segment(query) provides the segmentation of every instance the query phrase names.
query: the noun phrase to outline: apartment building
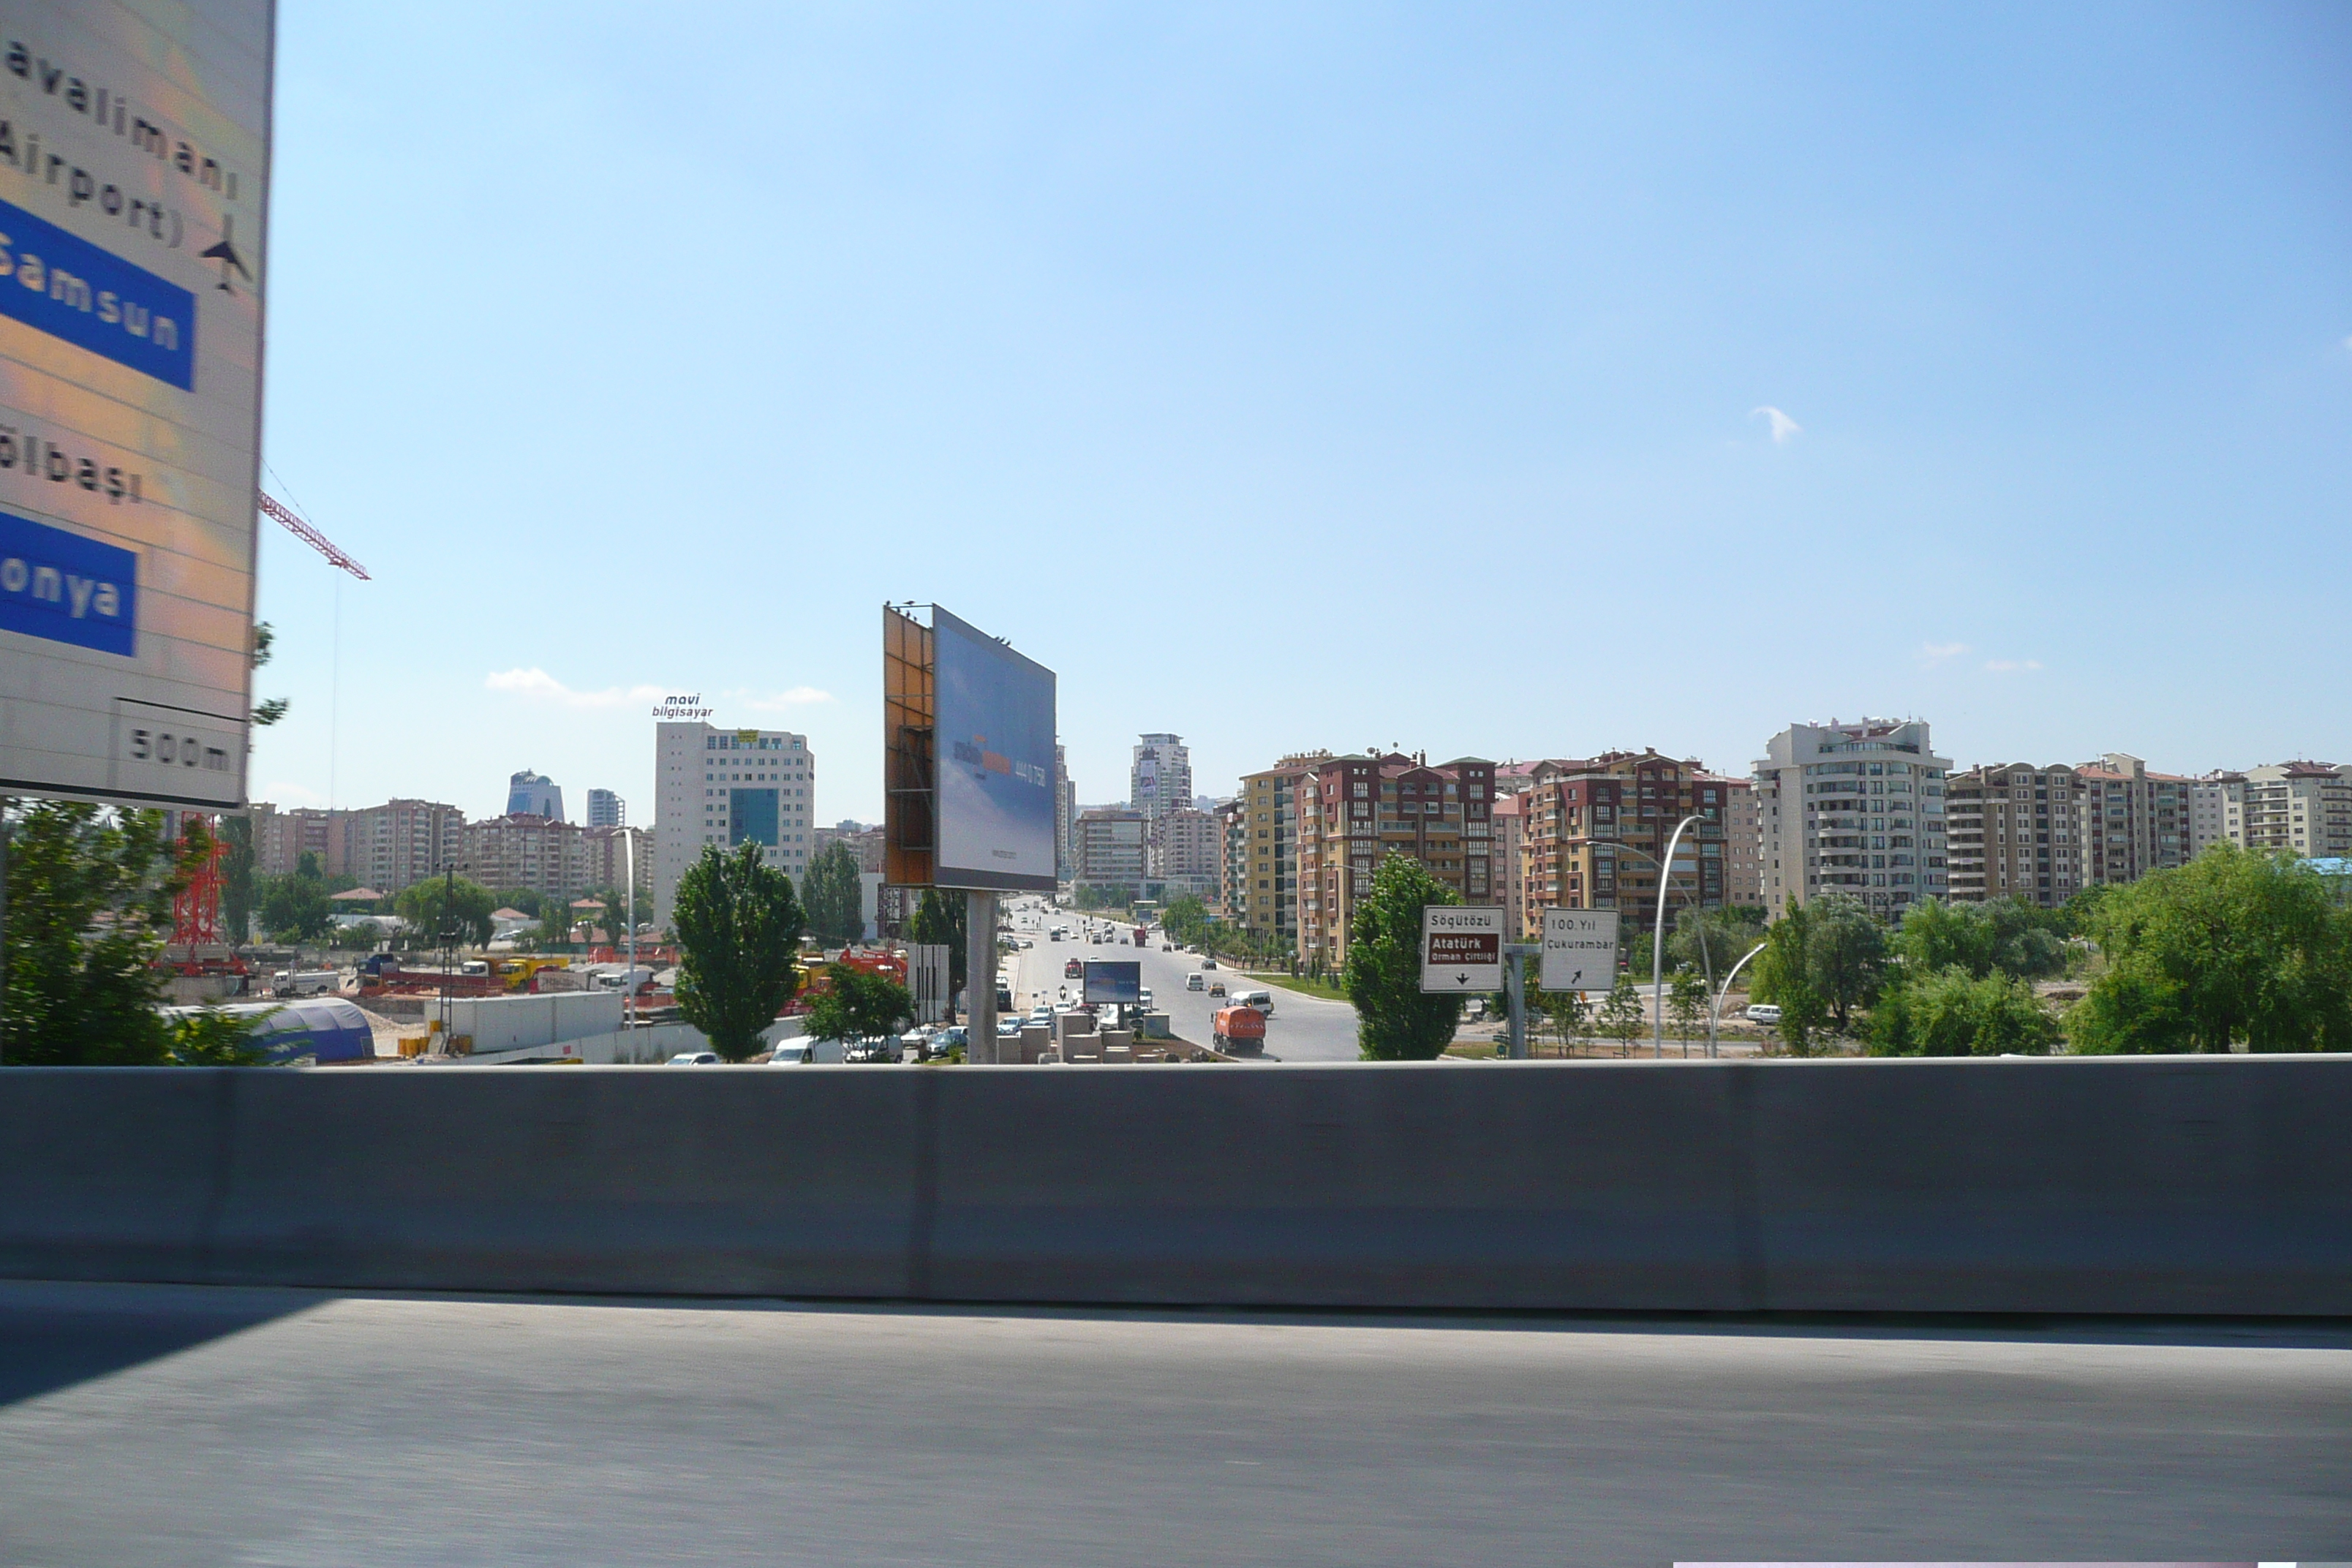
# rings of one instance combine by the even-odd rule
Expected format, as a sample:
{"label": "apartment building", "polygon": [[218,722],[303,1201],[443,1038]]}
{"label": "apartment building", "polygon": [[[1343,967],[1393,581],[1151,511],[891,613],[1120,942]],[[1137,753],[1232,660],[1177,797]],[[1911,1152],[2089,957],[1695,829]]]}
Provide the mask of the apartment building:
{"label": "apartment building", "polygon": [[1530,881],[1526,865],[1525,838],[1528,796],[1524,789],[1517,793],[1498,794],[1491,803],[1490,874],[1493,885],[1500,889],[1507,931],[1518,933],[1522,941],[1529,930],[1539,931],[1539,917],[1532,921],[1528,913]]}
{"label": "apartment building", "polygon": [[342,853],[339,868],[356,878],[361,884],[391,894],[442,872],[454,861],[464,858],[467,823],[463,813],[454,805],[413,799],[394,799],[382,805],[340,813]]}
{"label": "apartment building", "polygon": [[1948,899],[1974,902],[2006,897],[2048,908],[2059,907],[2082,889],[2092,874],[2085,832],[2091,785],[2074,767],[2013,763],[1979,766],[1951,774],[1946,782]]}
{"label": "apartment building", "polygon": [[2231,841],[2256,851],[2287,850],[2302,858],[2336,858],[2352,855],[2352,765],[2335,766],[2305,760],[2254,767],[2246,771],[2233,798],[2225,802],[2225,830]]}
{"label": "apartment building", "polygon": [[1075,827],[1077,812],[1074,783],[1068,773],[1065,745],[1056,742],[1054,786],[1056,874],[1058,879],[1066,879],[1073,875]]}
{"label": "apartment building", "polygon": [[600,828],[617,827],[624,825],[625,808],[624,801],[614,790],[592,787],[586,794],[587,826]]}
{"label": "apartment building", "polygon": [[[1719,803],[1722,808],[1723,839],[1723,902],[1729,906],[1755,909],[1763,908],[1763,847],[1761,813],[1752,778],[1700,773],[1696,781],[1701,790],[1701,806]],[[1719,793],[1712,799],[1704,793],[1711,787]]]}
{"label": "apartment building", "polygon": [[1516,797],[1525,816],[1520,853],[1527,889],[1518,927],[1521,940],[1535,941],[1546,909],[1654,909],[1664,858],[1678,824],[1694,816],[1700,819],[1683,833],[1670,874],[1669,905],[1718,906],[1726,901],[1730,880],[1726,852],[1730,782],[1705,773],[1699,764],[1647,750],[1610,752],[1591,759],[1549,759],[1528,766],[1526,790]]}
{"label": "apartment building", "polygon": [[1297,947],[1303,961],[1318,958],[1334,969],[1345,962],[1355,907],[1368,891],[1378,865],[1391,855],[1410,855],[1473,905],[1496,902],[1504,892],[1495,880],[1491,810],[1494,763],[1471,757],[1432,766],[1423,754],[1392,752],[1379,756],[1349,755],[1320,761],[1296,781]]}
{"label": "apartment building", "polygon": [[1301,792],[1315,769],[1332,759],[1328,749],[1287,754],[1271,768],[1244,776],[1238,801],[1243,809],[1244,852],[1241,858],[1237,903],[1232,910],[1236,921],[1255,936],[1276,939],[1282,946],[1297,946],[1298,816]]}
{"label": "apartment building", "polygon": [[249,809],[256,873],[275,876],[288,875],[296,870],[305,852],[316,857],[321,876],[335,876],[344,870],[343,812],[312,808],[281,809],[269,803],[255,802]]}
{"label": "apartment building", "polygon": [[1218,895],[1213,912],[1230,923],[1239,924],[1238,915],[1246,857],[1246,808],[1244,799],[1238,795],[1217,805],[1213,811],[1219,837]]}
{"label": "apartment building", "polygon": [[656,723],[655,921],[657,930],[667,922],[678,880],[707,847],[730,847],[749,842],[761,846],[763,861],[787,873],[798,886],[813,852],[814,760],[804,735],[787,731],[722,730],[700,721],[663,721]]}
{"label": "apartment building", "polygon": [[2128,882],[2154,870],[2182,865],[2193,852],[2191,793],[2196,781],[2185,777],[2148,773],[2143,760],[2125,753],[2108,753],[2074,770],[2083,784],[2084,884]]}
{"label": "apartment building", "polygon": [[1151,826],[1151,877],[1165,884],[1165,897],[1171,899],[1188,894],[1206,900],[1218,895],[1221,852],[1221,829],[1213,814],[1188,805],[1169,808]]}
{"label": "apartment building", "polygon": [[458,873],[493,889],[528,889],[544,897],[568,901],[604,883],[591,875],[584,827],[530,813],[514,813],[466,825],[463,836],[463,851],[457,867]]}
{"label": "apartment building", "polygon": [[2193,780],[2189,788],[2189,853],[2192,859],[2212,844],[2234,841],[2231,835],[2235,808],[2242,805],[2245,774],[2218,769]]}
{"label": "apartment building", "polygon": [[1768,755],[1754,765],[1755,788],[1763,839],[1764,904],[1769,920],[1827,892],[1849,893],[1889,919],[1915,900],[1944,897],[1948,889],[1945,784],[1952,763],[1933,752],[1927,721],[1873,719],[1851,723],[1792,724],[1768,742]]}
{"label": "apartment building", "polygon": [[1140,889],[1150,872],[1150,822],[1142,812],[1122,807],[1093,807],[1080,813],[1076,821],[1074,882],[1091,887],[1121,887]]}

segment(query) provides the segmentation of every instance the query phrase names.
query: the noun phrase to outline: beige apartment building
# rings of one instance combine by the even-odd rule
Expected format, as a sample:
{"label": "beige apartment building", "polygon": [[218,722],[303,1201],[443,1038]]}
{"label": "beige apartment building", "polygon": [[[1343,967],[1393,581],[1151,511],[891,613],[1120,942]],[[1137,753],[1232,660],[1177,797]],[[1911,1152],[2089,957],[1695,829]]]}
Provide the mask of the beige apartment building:
{"label": "beige apartment building", "polygon": [[1244,838],[1237,894],[1228,894],[1234,921],[1252,934],[1298,950],[1298,847],[1300,791],[1316,769],[1332,758],[1328,749],[1286,754],[1274,767],[1244,776],[1238,802],[1242,808]]}
{"label": "beige apartment building", "polygon": [[2285,850],[2303,858],[2340,858],[2352,855],[2352,765],[2334,766],[2306,760],[2249,768],[2224,798],[2224,830],[2230,840],[2254,850]]}
{"label": "beige apartment building", "polygon": [[1380,863],[1391,855],[1410,855],[1471,904],[1493,904],[1503,891],[1495,882],[1491,811],[1494,763],[1471,757],[1431,766],[1423,755],[1392,752],[1379,756],[1349,755],[1321,761],[1293,785],[1297,814],[1297,951],[1304,961],[1336,968],[1345,963],[1353,913]]}
{"label": "beige apartment building", "polygon": [[1501,794],[1491,803],[1490,819],[1493,832],[1490,849],[1492,883],[1501,889],[1507,931],[1523,935],[1530,929],[1539,929],[1539,918],[1532,927],[1528,911],[1530,883],[1526,865],[1525,835],[1529,797],[1523,788],[1519,793]]}
{"label": "beige apartment building", "polygon": [[2084,884],[2129,882],[2151,871],[2184,864],[2193,852],[2191,792],[2196,781],[2182,776],[2151,773],[2141,759],[2123,753],[2109,753],[2074,770],[2082,784]]}
{"label": "beige apartment building", "polygon": [[1723,902],[1728,906],[1755,909],[1763,908],[1763,845],[1761,811],[1752,779],[1701,773],[1696,777],[1701,789],[1701,807],[1713,803],[1704,793],[1709,787],[1719,790],[1723,828]]}
{"label": "beige apartment building", "polygon": [[1949,880],[1948,896],[1953,900],[1976,902],[2006,896],[2050,909],[2063,904],[2083,888],[2090,872],[2084,832],[2084,807],[2089,787],[2074,767],[2021,764],[1983,765],[1951,774],[1946,784]]}

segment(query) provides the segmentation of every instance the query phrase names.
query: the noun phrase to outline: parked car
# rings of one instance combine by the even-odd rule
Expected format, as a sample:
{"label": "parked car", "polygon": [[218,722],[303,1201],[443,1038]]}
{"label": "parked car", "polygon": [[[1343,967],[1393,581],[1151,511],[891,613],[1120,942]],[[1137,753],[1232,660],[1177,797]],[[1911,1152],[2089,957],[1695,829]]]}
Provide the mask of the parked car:
{"label": "parked car", "polygon": [[1767,1026],[1776,1026],[1780,1020],[1781,1010],[1779,1005],[1768,1004],[1755,1004],[1746,1007],[1745,1016],[1749,1022]]}
{"label": "parked car", "polygon": [[805,1036],[779,1041],[774,1046],[770,1057],[768,1065],[772,1066],[813,1064],[815,1060],[814,1041]]}
{"label": "parked car", "polygon": [[714,1051],[698,1051],[681,1052],[672,1057],[666,1065],[672,1066],[697,1066],[721,1065],[721,1058]]}
{"label": "parked car", "polygon": [[845,1063],[892,1063],[899,1060],[899,1043],[894,1036],[863,1037],[845,1043],[844,1058]]}

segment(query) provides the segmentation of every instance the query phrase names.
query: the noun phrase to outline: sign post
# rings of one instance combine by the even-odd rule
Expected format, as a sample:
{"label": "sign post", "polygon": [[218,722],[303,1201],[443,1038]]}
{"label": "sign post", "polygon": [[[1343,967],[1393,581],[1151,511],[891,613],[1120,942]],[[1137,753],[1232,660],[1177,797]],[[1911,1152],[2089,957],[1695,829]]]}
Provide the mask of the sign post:
{"label": "sign post", "polygon": [[908,946],[909,975],[917,1023],[935,1026],[945,1019],[950,974],[950,946],[940,943],[915,943]]}
{"label": "sign post", "polygon": [[1614,988],[1618,968],[1619,911],[1551,909],[1543,911],[1539,983],[1543,990],[1557,992],[1608,990]]}
{"label": "sign post", "polygon": [[1492,906],[1457,906],[1431,904],[1423,909],[1421,990],[1425,994],[1456,994],[1490,993],[1503,989],[1504,910]]}

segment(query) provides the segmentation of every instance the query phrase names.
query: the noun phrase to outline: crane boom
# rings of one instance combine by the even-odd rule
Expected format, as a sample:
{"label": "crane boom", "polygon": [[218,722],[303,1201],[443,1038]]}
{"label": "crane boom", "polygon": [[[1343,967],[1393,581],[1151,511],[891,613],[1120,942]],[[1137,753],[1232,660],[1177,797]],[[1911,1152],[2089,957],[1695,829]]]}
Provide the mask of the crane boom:
{"label": "crane boom", "polygon": [[257,491],[259,510],[310,545],[332,564],[362,580],[372,580],[368,572],[356,561],[331,542],[315,527],[265,492]]}

